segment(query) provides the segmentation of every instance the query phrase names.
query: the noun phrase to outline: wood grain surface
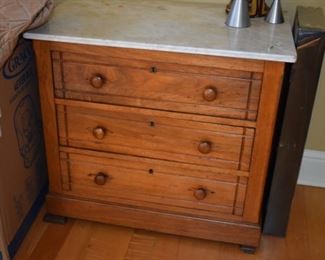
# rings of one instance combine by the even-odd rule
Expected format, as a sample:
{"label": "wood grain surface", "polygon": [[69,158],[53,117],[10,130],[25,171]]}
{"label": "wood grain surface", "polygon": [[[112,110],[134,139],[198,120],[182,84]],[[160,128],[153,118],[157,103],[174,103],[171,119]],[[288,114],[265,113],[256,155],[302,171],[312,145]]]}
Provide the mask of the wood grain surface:
{"label": "wood grain surface", "polygon": [[59,172],[60,172],[59,151],[59,142],[57,133],[56,128],[57,130],[56,110],[54,100],[54,95],[52,87],[53,86],[52,69],[52,65],[49,46],[51,44],[47,42],[37,41],[33,41],[33,45],[36,57],[37,71],[39,86],[40,99],[41,107],[44,137],[46,151],[47,163],[49,179],[49,187],[50,191],[55,192],[59,192],[61,189],[61,182]]}
{"label": "wood grain surface", "polygon": [[[260,213],[278,103],[283,73],[284,63],[152,51],[35,41],[43,120],[50,180],[50,192],[47,198],[48,213],[175,234],[258,247],[260,236]],[[84,153],[68,150],[80,148]],[[115,158],[110,158],[110,154],[116,154]],[[204,177],[199,177],[199,170]]]}
{"label": "wood grain surface", "polygon": [[[53,69],[55,93],[58,98],[64,98],[114,104],[125,105],[191,113],[243,119],[256,120],[260,93],[261,81],[254,78],[255,73],[249,73],[249,79],[245,74],[228,70],[208,71],[207,67],[189,66],[176,66],[172,64],[157,62],[154,66],[149,62],[113,58],[108,55],[105,60],[107,65],[98,64],[101,57],[89,57],[89,55],[75,55],[68,53],[57,53],[52,53],[53,61]],[[215,96],[209,99],[205,94],[206,89],[215,92]],[[94,78],[98,83],[94,84]],[[223,74],[227,76],[218,76]]]}
{"label": "wood grain surface", "polygon": [[[238,178],[224,174],[214,174],[213,177],[217,179],[205,178],[205,172],[195,171],[191,165],[166,162],[162,162],[155,160],[141,160],[140,158],[136,160],[130,156],[98,153],[89,152],[86,156],[81,149],[74,152],[67,153],[61,152],[61,165],[63,177],[63,186],[67,187],[66,194],[74,195],[81,198],[88,199],[96,199],[105,202],[114,202],[127,205],[140,206],[140,205],[149,207],[159,210],[165,210],[190,214],[194,216],[203,216],[218,217],[217,212],[232,214],[243,208],[244,199],[245,197],[246,185],[238,183]],[[101,182],[96,182],[96,178],[99,174],[103,176]]]}
{"label": "wood grain surface", "polygon": [[[122,107],[103,105],[97,105],[97,109],[93,109],[85,102],[80,106],[69,105],[72,101],[63,107],[58,106],[58,124],[60,141],[61,145],[126,154],[175,161],[239,170],[249,170],[251,154],[254,136],[254,129],[248,129],[218,124],[213,124],[201,122],[193,116],[191,120],[181,119],[175,119],[173,114],[169,113],[139,109],[135,110],[131,110],[127,107]],[[211,148],[208,152],[202,153],[199,148],[200,144],[208,142]],[[94,135],[94,132],[97,128],[104,132],[102,137]]]}
{"label": "wood grain surface", "polygon": [[303,186],[298,186],[296,191],[286,239],[268,236],[263,236],[260,247],[254,256],[242,253],[237,245],[183,237],[140,230],[79,220],[70,219],[66,225],[49,224],[41,221],[45,211],[45,207],[33,225],[14,260],[108,260],[106,259],[123,260],[145,259],[152,260],[195,260],[199,259],[212,260],[262,260],[266,259],[289,260],[312,260],[325,259],[324,237],[325,229],[325,189],[314,188]]}

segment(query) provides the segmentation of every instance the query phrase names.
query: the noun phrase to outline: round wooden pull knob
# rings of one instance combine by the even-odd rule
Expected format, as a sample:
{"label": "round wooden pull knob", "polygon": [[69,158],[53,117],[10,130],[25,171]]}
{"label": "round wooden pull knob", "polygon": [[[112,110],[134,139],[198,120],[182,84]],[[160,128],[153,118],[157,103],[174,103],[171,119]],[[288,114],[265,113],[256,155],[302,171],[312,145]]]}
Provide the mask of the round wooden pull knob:
{"label": "round wooden pull knob", "polygon": [[205,154],[210,153],[212,149],[212,145],[211,143],[207,141],[205,141],[201,142],[198,146],[198,150],[202,153]]}
{"label": "round wooden pull knob", "polygon": [[200,189],[196,189],[194,192],[194,197],[198,200],[202,200],[206,198],[207,194],[207,190],[203,188],[198,188]]}
{"label": "round wooden pull knob", "polygon": [[93,76],[90,80],[91,85],[95,88],[101,88],[103,86],[104,82],[104,78],[100,75],[97,75]]}
{"label": "round wooden pull knob", "polygon": [[205,89],[203,93],[203,98],[207,101],[214,101],[217,97],[217,91],[216,89],[212,87],[209,87]]}
{"label": "round wooden pull knob", "polygon": [[108,176],[107,174],[100,172],[96,174],[94,180],[94,182],[98,185],[103,185],[107,182]]}
{"label": "round wooden pull knob", "polygon": [[97,127],[93,129],[93,135],[96,139],[101,140],[105,137],[105,132],[106,132],[104,128],[102,127]]}

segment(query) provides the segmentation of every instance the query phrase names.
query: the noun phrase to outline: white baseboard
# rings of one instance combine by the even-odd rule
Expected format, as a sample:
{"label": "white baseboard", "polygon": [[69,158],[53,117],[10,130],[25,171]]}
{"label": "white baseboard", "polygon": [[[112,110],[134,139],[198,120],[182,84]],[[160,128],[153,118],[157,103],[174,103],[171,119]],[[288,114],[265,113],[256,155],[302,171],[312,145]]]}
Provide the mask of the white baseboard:
{"label": "white baseboard", "polygon": [[303,158],[301,166],[298,180],[298,184],[319,187],[324,187],[325,189],[325,152],[321,151],[311,150],[306,149],[304,152]]}

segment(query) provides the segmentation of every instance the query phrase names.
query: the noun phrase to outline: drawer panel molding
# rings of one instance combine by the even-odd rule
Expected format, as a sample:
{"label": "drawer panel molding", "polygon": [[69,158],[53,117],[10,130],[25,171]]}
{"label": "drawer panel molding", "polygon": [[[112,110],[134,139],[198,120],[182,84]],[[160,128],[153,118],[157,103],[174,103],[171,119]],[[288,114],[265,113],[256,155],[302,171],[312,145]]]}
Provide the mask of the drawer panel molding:
{"label": "drawer panel molding", "polygon": [[55,94],[57,98],[63,98],[112,104],[151,108],[172,111],[200,114],[249,120],[256,120],[259,100],[261,81],[256,74],[250,73],[248,78],[242,78],[219,76],[211,74],[201,74],[201,70],[206,71],[198,67],[194,69],[187,65],[182,71],[168,70],[169,66],[165,64],[152,66],[146,63],[141,66],[130,61],[130,65],[126,65],[125,59],[116,65],[102,65],[96,64],[97,58],[90,63],[83,63],[76,61],[64,59],[65,53],[52,53]]}
{"label": "drawer panel molding", "polygon": [[255,130],[251,128],[238,127],[200,122],[196,120],[176,119],[162,112],[154,114],[144,110],[131,111],[126,107],[119,107],[104,105],[98,105],[96,109],[84,107],[70,106],[69,102],[64,106],[58,105],[57,109],[59,136],[60,144],[75,147],[153,158],[224,168],[249,171]]}
{"label": "drawer panel molding", "polygon": [[131,156],[98,153],[90,152],[86,153],[81,150],[75,149],[71,152],[60,152],[60,160],[61,164],[62,186],[65,192],[83,198],[98,200],[109,202],[117,202],[136,206],[141,203],[157,210],[165,210],[193,214],[200,214],[204,216],[216,217],[218,214],[240,216],[242,215],[244,201],[247,183],[240,181],[240,177],[223,175],[222,174],[215,180],[203,178],[206,173],[199,171],[195,177],[186,171],[195,172],[189,164],[187,166],[150,159],[146,161],[142,161]]}

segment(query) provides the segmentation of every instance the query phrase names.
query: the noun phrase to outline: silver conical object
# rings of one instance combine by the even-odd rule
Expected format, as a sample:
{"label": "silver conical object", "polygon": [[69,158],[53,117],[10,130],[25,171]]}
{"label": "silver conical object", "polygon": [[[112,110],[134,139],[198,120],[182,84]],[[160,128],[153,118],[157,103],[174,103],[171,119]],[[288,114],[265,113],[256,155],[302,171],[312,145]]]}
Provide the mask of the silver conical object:
{"label": "silver conical object", "polygon": [[249,27],[250,25],[250,21],[248,4],[248,0],[233,0],[232,3],[230,11],[225,24],[230,27],[240,28]]}
{"label": "silver conical object", "polygon": [[273,2],[271,8],[268,13],[265,19],[266,21],[267,22],[273,24],[280,24],[284,22],[283,14],[282,12],[281,1],[279,0],[273,0]]}

